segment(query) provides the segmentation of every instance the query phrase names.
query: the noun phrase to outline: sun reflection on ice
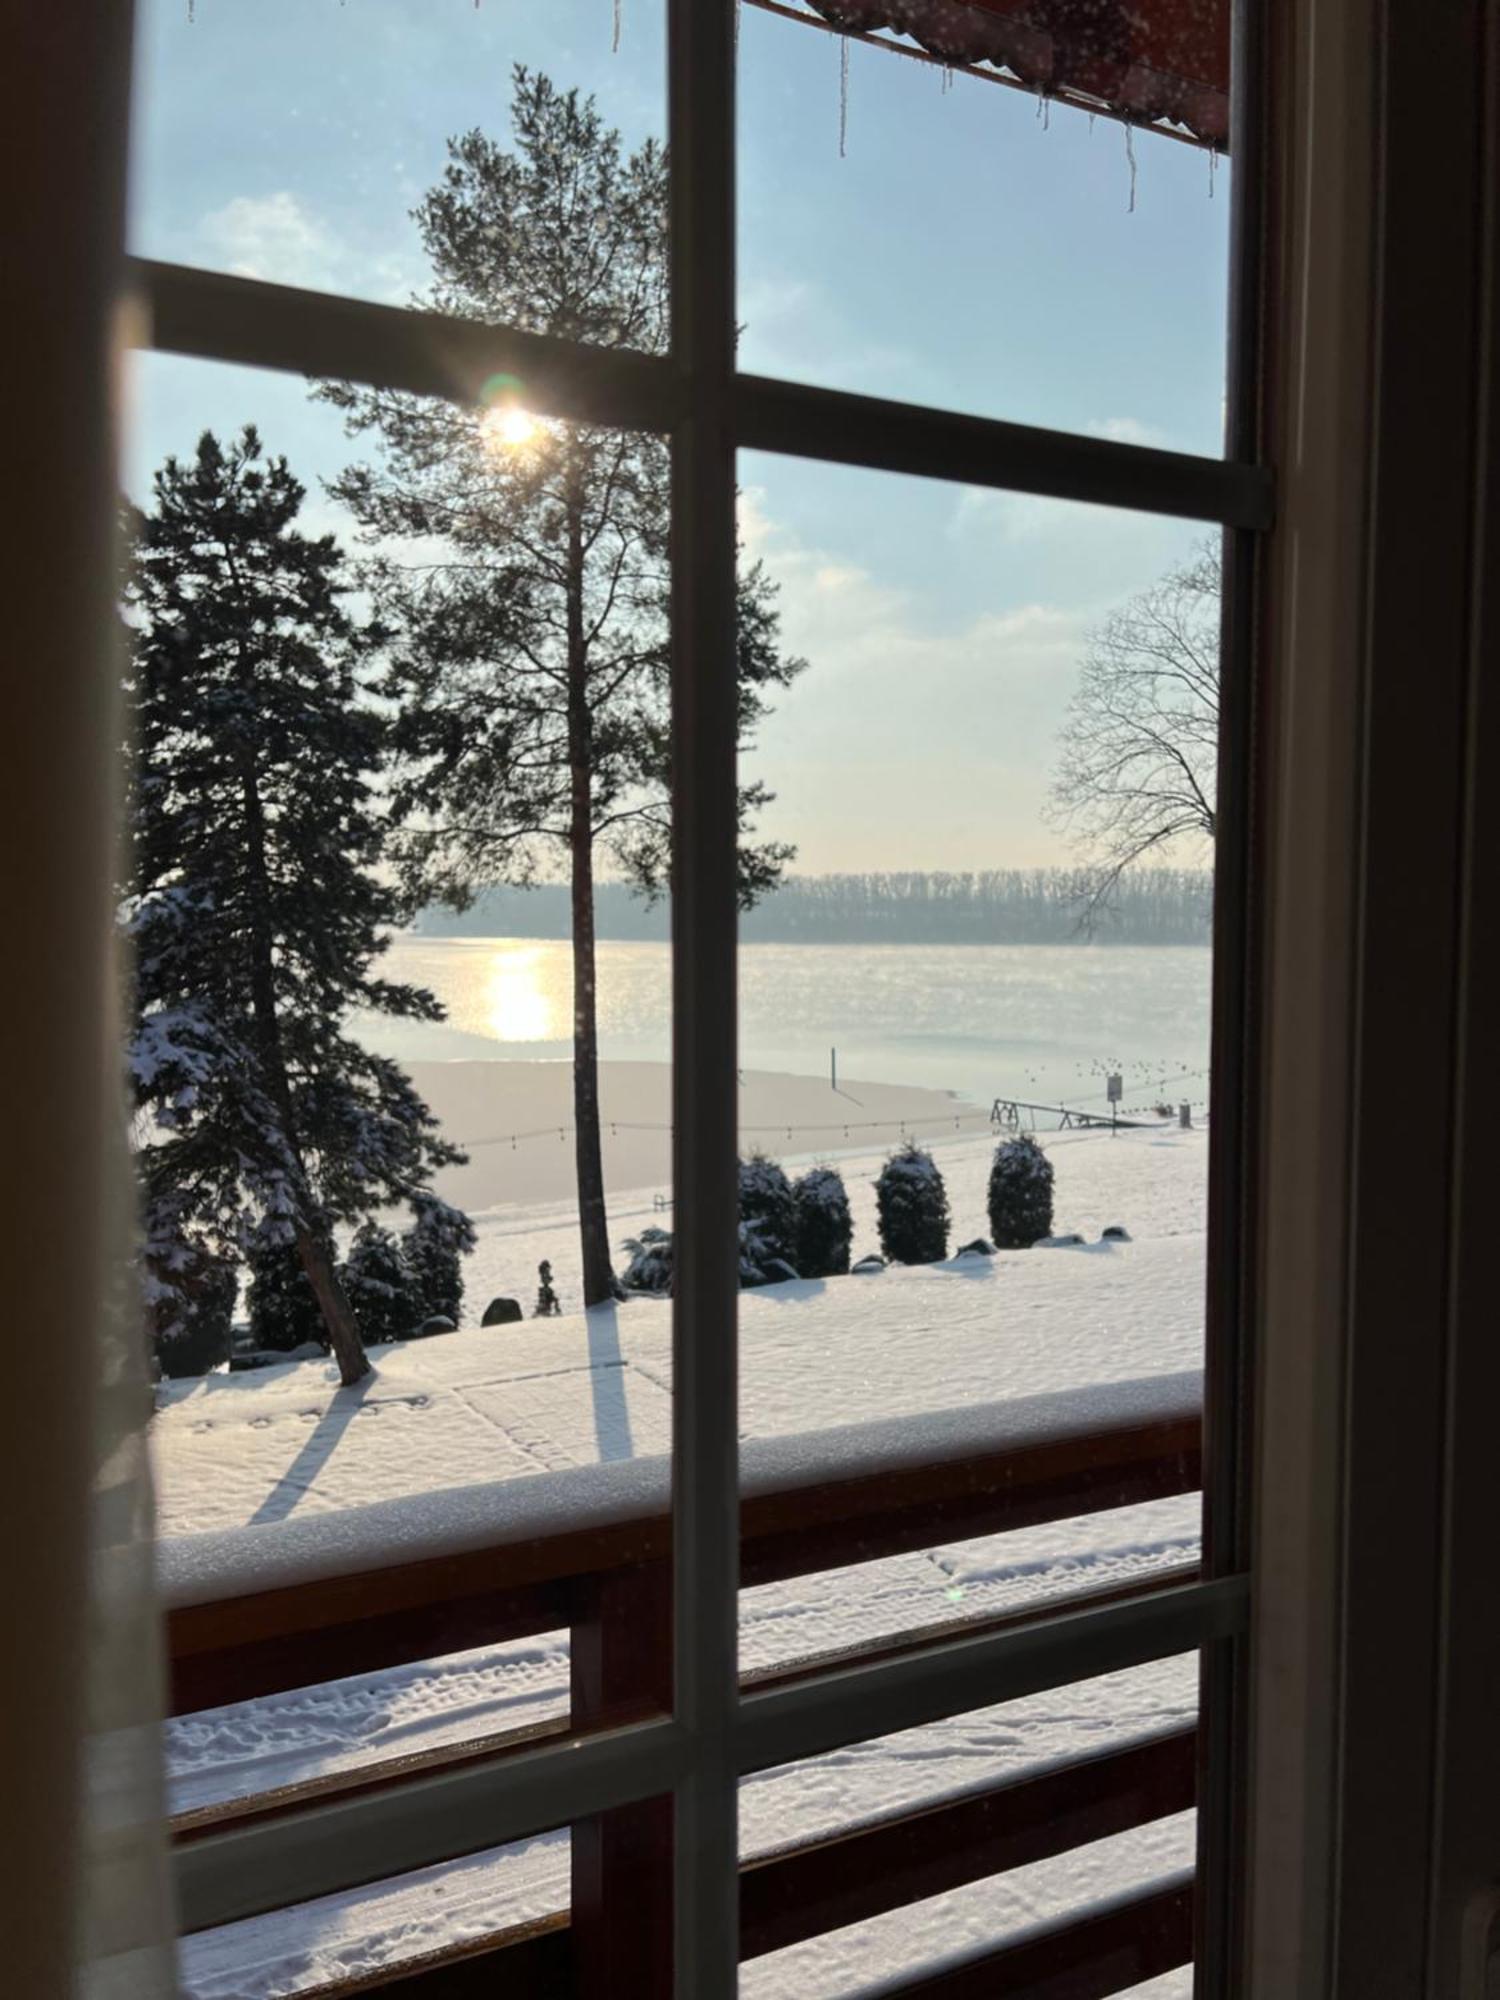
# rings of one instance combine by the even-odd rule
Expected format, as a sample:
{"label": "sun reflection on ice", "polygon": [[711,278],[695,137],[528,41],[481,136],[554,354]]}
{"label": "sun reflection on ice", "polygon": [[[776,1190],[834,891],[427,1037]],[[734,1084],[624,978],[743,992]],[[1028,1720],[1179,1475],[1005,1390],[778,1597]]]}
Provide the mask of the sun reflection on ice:
{"label": "sun reflection on ice", "polygon": [[559,975],[563,967],[558,954],[527,945],[501,946],[494,951],[487,981],[487,1015],[490,1032],[501,1042],[526,1043],[566,1040],[571,1032],[569,996]]}

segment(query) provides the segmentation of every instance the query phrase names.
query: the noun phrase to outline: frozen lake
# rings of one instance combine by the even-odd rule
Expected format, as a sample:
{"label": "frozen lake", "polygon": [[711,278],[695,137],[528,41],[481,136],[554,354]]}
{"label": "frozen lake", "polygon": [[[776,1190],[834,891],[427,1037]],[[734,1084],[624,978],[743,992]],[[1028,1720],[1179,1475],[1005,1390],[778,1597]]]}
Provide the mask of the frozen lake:
{"label": "frozen lake", "polygon": [[[741,1062],[748,1068],[826,1076],[833,1046],[843,1075],[954,1091],[984,1103],[998,1095],[1102,1105],[1107,1071],[1123,1071],[1127,1105],[1157,1094],[1206,1101],[1211,953],[1203,947],[1096,945],[897,946],[747,944],[740,953]],[[566,1058],[571,1054],[571,962],[566,942],[534,939],[401,937],[391,946],[382,971],[432,989],[449,1010],[445,1024],[367,1023],[371,1039],[403,1060]],[[605,1060],[662,1061],[669,1056],[670,949],[662,943],[607,941],[599,945],[600,1051]]]}

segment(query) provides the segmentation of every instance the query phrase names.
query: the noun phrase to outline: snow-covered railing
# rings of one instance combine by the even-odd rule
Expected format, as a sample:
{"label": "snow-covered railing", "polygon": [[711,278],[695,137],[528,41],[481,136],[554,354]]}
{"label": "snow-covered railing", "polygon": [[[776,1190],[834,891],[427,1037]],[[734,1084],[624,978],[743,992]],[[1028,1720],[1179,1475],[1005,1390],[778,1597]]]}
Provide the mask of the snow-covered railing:
{"label": "snow-covered railing", "polygon": [[[597,1465],[163,1544],[160,1569],[168,1616],[173,1712],[191,1712],[563,1628],[570,1632],[571,1715],[541,1733],[579,1736],[670,1708],[670,1461],[657,1458]],[[1191,1491],[1199,1485],[1201,1379],[1190,1373],[746,1443],[741,1454],[743,1583],[756,1585]],[[1176,1730],[757,1859],[742,1871],[742,1950],[747,1958],[1183,1809],[1192,1803],[1193,1731]],[[398,1975],[412,1994],[461,1992],[495,1978],[502,1950],[507,1993],[656,1994],[668,1989],[671,1807],[653,1801],[574,1827],[572,1911]],[[1191,1947],[1187,1892],[1179,1883],[1007,1947],[1005,1991],[1025,1994],[1031,1967],[1073,1968],[1068,1992],[1110,1994],[1181,1962]],[[184,1816],[176,1830],[185,1847],[223,1830],[471,1763],[496,1764],[537,1744],[536,1727],[352,1771]],[[815,1676],[1037,1619],[1033,1610],[933,1628],[746,1678],[750,1705]],[[983,1965],[899,1991],[988,1992],[1003,1962],[989,1953]],[[1087,1598],[1146,1596],[1182,1579],[1181,1572]]]}

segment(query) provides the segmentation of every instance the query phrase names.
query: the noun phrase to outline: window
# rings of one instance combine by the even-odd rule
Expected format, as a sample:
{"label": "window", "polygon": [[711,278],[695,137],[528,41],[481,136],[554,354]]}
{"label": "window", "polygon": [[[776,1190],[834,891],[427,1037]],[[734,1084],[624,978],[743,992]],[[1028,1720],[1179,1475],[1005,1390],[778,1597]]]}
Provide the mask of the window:
{"label": "window", "polygon": [[[667,27],[671,312],[667,351],[566,340],[463,310],[415,312],[378,300],[369,267],[336,296],[289,288],[287,262],[252,277],[142,260],[152,346],[163,353],[474,406],[497,379],[524,384],[525,421],[571,420],[665,441],[671,484],[671,814],[674,1264],[670,1460],[600,1468],[580,1520],[523,1480],[472,1493],[465,1515],[369,1512],[326,1533],[298,1522],[225,1592],[223,1573],[168,1556],[176,1708],[193,1717],[316,1682],[355,1702],[363,1674],[569,1631],[570,1714],[538,1714],[503,1740],[433,1744],[418,1759],[349,1771],[183,1825],[179,1880],[185,1929],[196,1934],[371,1889],[399,1910],[405,1879],[460,1856],[476,1878],[557,1828],[571,1831],[572,1924],[545,1910],[506,1946],[511,1974],[540,1988],[571,1966],[580,1993],[730,1995],[742,1948],[768,1960],[830,1927],[877,1920],[966,1880],[957,1852],[978,1843],[997,1869],[1045,1863],[1056,1819],[1076,1812],[1076,1847],[1181,1813],[1199,1770],[1197,1957],[1209,1993],[1232,1925],[1233,1781],[1247,1604],[1238,1329],[1250,894],[1246,828],[1251,709],[1244,584],[1271,507],[1270,474],[1248,457],[1249,340],[1236,338],[1227,457],[1210,457],[760,374],[738,365],[735,265],[736,15],[732,0],[668,0]],[[814,1457],[739,1438],[738,909],[737,478],[749,452],[1011,495],[1168,517],[1223,534],[1226,602],[1213,1054],[1215,1101],[1207,1389],[1168,1377],[1125,1399],[1074,1386],[1038,1406],[857,1440],[835,1436]],[[947,1723],[950,1718],[1199,1653],[1204,1719],[1101,1752],[1101,1768],[993,1780],[981,1797],[837,1835],[844,1848],[820,1883],[812,1839],[791,1853],[758,1842],[740,1871],[740,1784],[825,1753]],[[1202,1479],[1208,1511],[1204,1556],[1044,1608],[1004,1606],[740,1677],[739,1590],[829,1571],[850,1562],[1192,1492]],[[1195,1938],[1181,1827],[1174,1828],[1171,1877],[1125,1884],[1108,1904],[913,1977],[912,1991],[961,1993],[1068,1964],[1100,1994],[1181,1966]],[[1242,218],[1235,239],[1235,308],[1250,327],[1252,233]],[[1115,111],[1096,79],[1058,72],[1058,91]],[[1255,161],[1241,158],[1234,181],[1241,212],[1253,197]],[[479,1883],[473,1929],[494,1930]],[[849,1895],[862,1870],[887,1894]],[[805,1928],[791,1935],[784,1910],[801,1902]]]}

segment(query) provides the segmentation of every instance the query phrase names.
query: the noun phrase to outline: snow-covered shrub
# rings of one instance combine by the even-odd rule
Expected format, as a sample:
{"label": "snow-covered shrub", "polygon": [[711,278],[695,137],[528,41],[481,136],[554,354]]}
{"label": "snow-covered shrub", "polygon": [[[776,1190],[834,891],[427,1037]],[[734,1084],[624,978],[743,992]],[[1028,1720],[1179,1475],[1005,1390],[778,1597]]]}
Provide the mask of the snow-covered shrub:
{"label": "snow-covered shrub", "polygon": [[285,1352],[313,1343],[325,1350],[329,1347],[328,1330],[294,1244],[259,1241],[250,1252],[249,1318],[252,1344],[256,1349]]}
{"label": "snow-covered shrub", "polygon": [[755,1219],[745,1219],[739,1223],[739,1280],[742,1288],[753,1288],[770,1284],[796,1280],[800,1274],[799,1270],[780,1254],[767,1226]]}
{"label": "snow-covered shrub", "polygon": [[[792,1188],[783,1167],[758,1151],[739,1163],[739,1214],[743,1237],[746,1226],[752,1227],[757,1237],[751,1255],[762,1264],[771,1259],[782,1263],[794,1271],[798,1269],[796,1261],[796,1208]],[[762,1278],[741,1282],[766,1282]]]}
{"label": "snow-covered shrub", "polygon": [[475,1231],[467,1215],[431,1194],[418,1197],[414,1203],[416,1219],[402,1239],[401,1251],[412,1278],[418,1320],[428,1316],[445,1316],[460,1326],[464,1287],[461,1258],[475,1247]]}
{"label": "snow-covered shrub", "polygon": [[185,1243],[171,1270],[157,1269],[148,1259],[144,1271],[148,1322],[161,1375],[168,1378],[203,1376],[228,1362],[232,1343],[232,1319],[238,1292],[238,1271],[227,1259],[213,1257],[201,1246]]}
{"label": "snow-covered shrub", "polygon": [[944,1179],[931,1155],[911,1139],[888,1159],[875,1183],[880,1241],[887,1259],[906,1264],[923,1264],[942,1260],[947,1254],[950,1214]]}
{"label": "snow-covered shrub", "polygon": [[367,1345],[410,1338],[425,1315],[425,1302],[418,1297],[415,1276],[394,1233],[370,1220],[357,1231],[340,1275],[361,1334]]}
{"label": "snow-covered shrub", "polygon": [[626,1238],[624,1246],[630,1257],[621,1282],[626,1290],[668,1295],[672,1292],[674,1247],[672,1232],[654,1225],[642,1229],[638,1238]]}
{"label": "snow-covered shrub", "polygon": [[1054,1167],[1033,1135],[1023,1133],[1002,1142],[997,1148],[989,1177],[988,1212],[994,1244],[1001,1249],[1027,1248],[1052,1232]]}
{"label": "snow-covered shrub", "polygon": [[795,1225],[793,1264],[802,1277],[819,1278],[844,1274],[849,1271],[852,1236],[852,1219],[846,1187],[838,1170],[829,1166],[814,1166],[798,1178],[792,1189]]}

